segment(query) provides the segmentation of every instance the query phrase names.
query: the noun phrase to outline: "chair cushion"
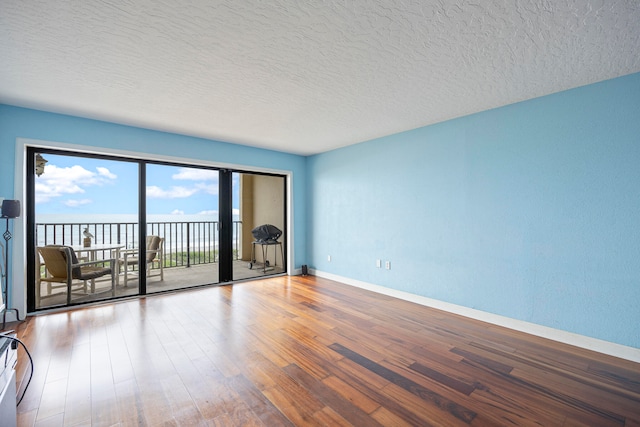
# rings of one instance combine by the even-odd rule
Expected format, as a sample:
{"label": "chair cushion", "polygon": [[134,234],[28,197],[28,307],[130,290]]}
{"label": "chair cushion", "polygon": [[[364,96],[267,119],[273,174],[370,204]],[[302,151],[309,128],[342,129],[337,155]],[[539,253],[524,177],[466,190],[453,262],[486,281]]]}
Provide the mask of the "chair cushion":
{"label": "chair cushion", "polygon": [[[97,278],[111,273],[111,269],[108,267],[100,267],[94,265],[90,266],[73,267],[72,271],[72,278],[80,280],[88,280]],[[66,247],[70,249],[71,260],[72,264],[78,264],[79,261],[75,252],[72,247]],[[66,258],[66,251],[61,251],[65,260]],[[59,248],[64,248],[65,246],[59,246]]]}
{"label": "chair cushion", "polygon": [[[107,267],[85,266],[86,267],[81,267],[74,269],[73,274],[73,278],[81,280],[88,280],[97,278],[111,273],[111,269]],[[77,274],[76,270],[79,270]]]}
{"label": "chair cushion", "polygon": [[[75,252],[72,247],[66,246],[64,246],[60,245],[62,246],[58,246],[61,252],[64,259],[66,260],[67,255],[66,251],[63,250],[63,248],[68,248],[71,256],[71,262],[72,264],[76,264],[79,262],[77,256]],[[80,267],[74,267],[72,270],[72,278],[76,279],[80,279],[81,271],[80,272]],[[55,245],[50,245],[53,246]]]}

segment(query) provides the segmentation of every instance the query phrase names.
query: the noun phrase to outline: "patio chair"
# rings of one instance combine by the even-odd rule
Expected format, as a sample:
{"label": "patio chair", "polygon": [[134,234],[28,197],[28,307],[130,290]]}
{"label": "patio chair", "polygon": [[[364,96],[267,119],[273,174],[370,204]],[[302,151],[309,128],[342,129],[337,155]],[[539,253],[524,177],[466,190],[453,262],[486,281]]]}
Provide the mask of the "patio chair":
{"label": "patio chair", "polygon": [[[146,247],[145,251],[146,255],[145,261],[146,277],[160,276],[160,280],[164,281],[164,274],[163,270],[164,266],[164,257],[163,248],[164,238],[155,235],[151,235],[146,237]],[[139,268],[139,253],[138,249],[128,249],[120,251],[121,258],[119,260],[119,267],[124,266],[124,286],[128,287],[129,274],[137,275],[136,266]],[[151,274],[151,270],[154,263],[159,264],[158,274]]]}
{"label": "patio chair", "polygon": [[[71,297],[74,286],[82,286],[82,295],[87,295],[87,281],[91,280],[92,282],[96,279],[104,276],[111,275],[111,286],[112,296],[115,296],[115,277],[114,273],[115,259],[107,259],[85,262],[80,262],[74,250],[70,246],[50,245],[37,248],[39,254],[42,258],[46,273],[43,277],[38,271],[38,282],[37,286],[40,286],[40,282],[49,282],[48,290],[50,295],[53,288],[67,287],[67,304],[71,304]],[[60,283],[65,284],[56,286],[52,283]],[[109,263],[109,267],[104,266],[105,263]],[[96,289],[93,284],[92,290]],[[73,282],[78,280],[81,282]]]}

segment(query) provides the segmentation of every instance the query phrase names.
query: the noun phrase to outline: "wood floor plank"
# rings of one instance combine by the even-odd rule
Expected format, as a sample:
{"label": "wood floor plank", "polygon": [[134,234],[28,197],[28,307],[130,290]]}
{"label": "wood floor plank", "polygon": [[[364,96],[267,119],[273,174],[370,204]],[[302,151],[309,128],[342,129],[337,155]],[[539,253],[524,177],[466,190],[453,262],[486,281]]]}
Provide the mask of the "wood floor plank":
{"label": "wood floor plank", "polygon": [[135,379],[121,381],[115,384],[115,389],[117,398],[115,404],[120,415],[122,425],[128,427],[150,425],[145,418],[142,396]]}
{"label": "wood floor plank", "polygon": [[381,426],[375,421],[369,415],[335,393],[331,389],[296,365],[291,364],[284,369],[296,382],[302,386],[333,411],[349,422],[353,425],[366,425],[372,427]]}
{"label": "wood floor plank", "polygon": [[50,417],[36,421],[36,422],[33,427],[58,427],[63,425],[64,421],[64,413],[60,413]]}
{"label": "wood floor plank", "polygon": [[278,386],[276,386],[263,391],[263,393],[284,416],[297,426],[307,426],[324,425],[319,421],[315,420],[313,416],[316,412],[322,409],[320,406],[316,411],[310,411],[308,408],[295,404],[287,390],[284,390]]}
{"label": "wood floor plank", "polygon": [[66,398],[67,382],[66,378],[46,383],[42,391],[42,398],[38,410],[37,420],[38,422],[64,413]]}
{"label": "wood floor plank", "polygon": [[476,388],[473,384],[466,383],[422,364],[414,361],[409,367],[411,369],[443,385],[466,395],[470,395]]}
{"label": "wood floor plank", "polygon": [[[566,406],[578,409],[593,414],[598,417],[616,423],[623,424],[626,416],[631,415],[635,412],[638,401],[633,402],[618,396],[612,396],[608,393],[602,390],[597,390],[586,387],[580,383],[573,382],[564,378],[561,380],[543,372],[530,373],[516,370],[509,375],[526,383],[528,387],[536,388],[539,392],[553,397],[555,401],[563,402]],[[618,408],[616,413],[601,409],[610,405],[614,405]]]}
{"label": "wood floor plank", "polygon": [[[640,364],[473,320],[313,276],[267,278],[224,286],[214,286],[33,316],[18,324],[10,324],[32,353],[35,366],[33,378],[18,409],[20,426],[50,425],[193,426],[432,426],[640,426]],[[24,388],[30,374],[25,353],[21,349],[17,369],[18,389]]]}
{"label": "wood floor plank", "polygon": [[533,399],[524,402],[520,393],[508,388],[499,388],[487,387],[473,391],[472,395],[475,405],[481,409],[478,415],[471,424],[475,426],[500,426],[504,425],[527,426],[563,426],[566,419],[566,414],[560,412]]}
{"label": "wood floor plank", "polygon": [[367,396],[359,390],[341,379],[333,375],[331,375],[321,381],[336,393],[340,394],[342,398],[349,402],[366,413],[371,414],[380,408],[380,404]]}
{"label": "wood floor plank", "polygon": [[380,407],[372,413],[372,418],[382,425],[386,426],[403,427],[410,427],[416,425],[406,421],[385,407]]}
{"label": "wood floor plank", "polygon": [[586,371],[592,374],[596,381],[600,383],[611,384],[617,389],[627,391],[634,395],[640,395],[640,371],[634,369],[634,365],[625,366],[617,365],[602,361],[591,361]]}
{"label": "wood floor plank", "polygon": [[337,343],[330,346],[334,350],[356,363],[364,367],[373,373],[386,379],[390,382],[430,403],[444,411],[447,411],[457,418],[467,423],[471,422],[476,415],[476,413],[442,396],[387,368],[364,357]]}
{"label": "wood floor plank", "polygon": [[74,346],[70,360],[70,365],[66,395],[66,399],[64,411],[64,419],[65,425],[78,425],[91,423],[91,407],[92,403],[91,384],[91,344],[87,343]]}
{"label": "wood floor plank", "polygon": [[[382,390],[383,395],[388,399],[385,406],[390,407],[389,402],[393,402],[404,410],[404,414],[410,414],[414,417],[413,425],[420,426],[467,426],[476,418],[477,414],[465,413],[461,415],[459,406],[455,404],[451,411],[444,405],[438,403],[431,400],[433,396],[429,396],[428,400],[424,400],[423,396],[414,393],[398,385],[391,383]],[[403,414],[403,412],[394,409],[395,414]]]}
{"label": "wood floor plank", "polygon": [[266,397],[260,390],[253,385],[254,384],[241,374],[226,381],[230,384],[250,409],[265,426],[292,426],[293,424],[281,413],[277,409]]}

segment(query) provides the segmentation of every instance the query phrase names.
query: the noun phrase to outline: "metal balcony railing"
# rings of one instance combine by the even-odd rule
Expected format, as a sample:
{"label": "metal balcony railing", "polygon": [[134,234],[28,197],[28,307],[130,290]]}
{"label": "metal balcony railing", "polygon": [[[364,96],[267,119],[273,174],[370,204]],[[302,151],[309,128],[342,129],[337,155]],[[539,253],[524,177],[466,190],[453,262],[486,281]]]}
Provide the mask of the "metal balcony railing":
{"label": "metal balcony railing", "polygon": [[[188,267],[192,265],[214,263],[218,262],[219,250],[218,246],[219,232],[219,221],[191,221],[189,222],[153,222],[147,223],[147,235],[157,235],[164,238],[164,267]],[[84,237],[83,233],[86,228],[94,237],[91,242],[96,245],[120,244],[125,248],[133,248],[137,247],[139,225],[136,223],[37,223],[36,228],[36,241],[38,246],[53,244],[75,246],[82,246]],[[233,259],[237,260],[240,252],[242,221],[233,221]]]}

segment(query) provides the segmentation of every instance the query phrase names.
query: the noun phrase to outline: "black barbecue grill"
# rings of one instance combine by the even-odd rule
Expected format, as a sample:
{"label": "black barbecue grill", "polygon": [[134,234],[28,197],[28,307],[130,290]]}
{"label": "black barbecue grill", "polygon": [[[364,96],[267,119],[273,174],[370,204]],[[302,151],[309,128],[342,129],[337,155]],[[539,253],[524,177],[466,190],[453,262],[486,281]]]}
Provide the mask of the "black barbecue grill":
{"label": "black barbecue grill", "polygon": [[[284,261],[282,243],[277,240],[282,236],[282,231],[275,226],[270,224],[266,224],[253,228],[252,233],[255,240],[252,243],[252,248],[251,261],[248,265],[249,270],[256,266],[261,264],[265,273],[269,267],[271,270],[269,260],[267,259],[269,246],[274,246],[274,265],[277,265],[277,252],[276,245],[280,246],[282,264]],[[262,258],[263,262],[261,263],[256,262],[255,253],[255,246],[260,244],[262,252]]]}

